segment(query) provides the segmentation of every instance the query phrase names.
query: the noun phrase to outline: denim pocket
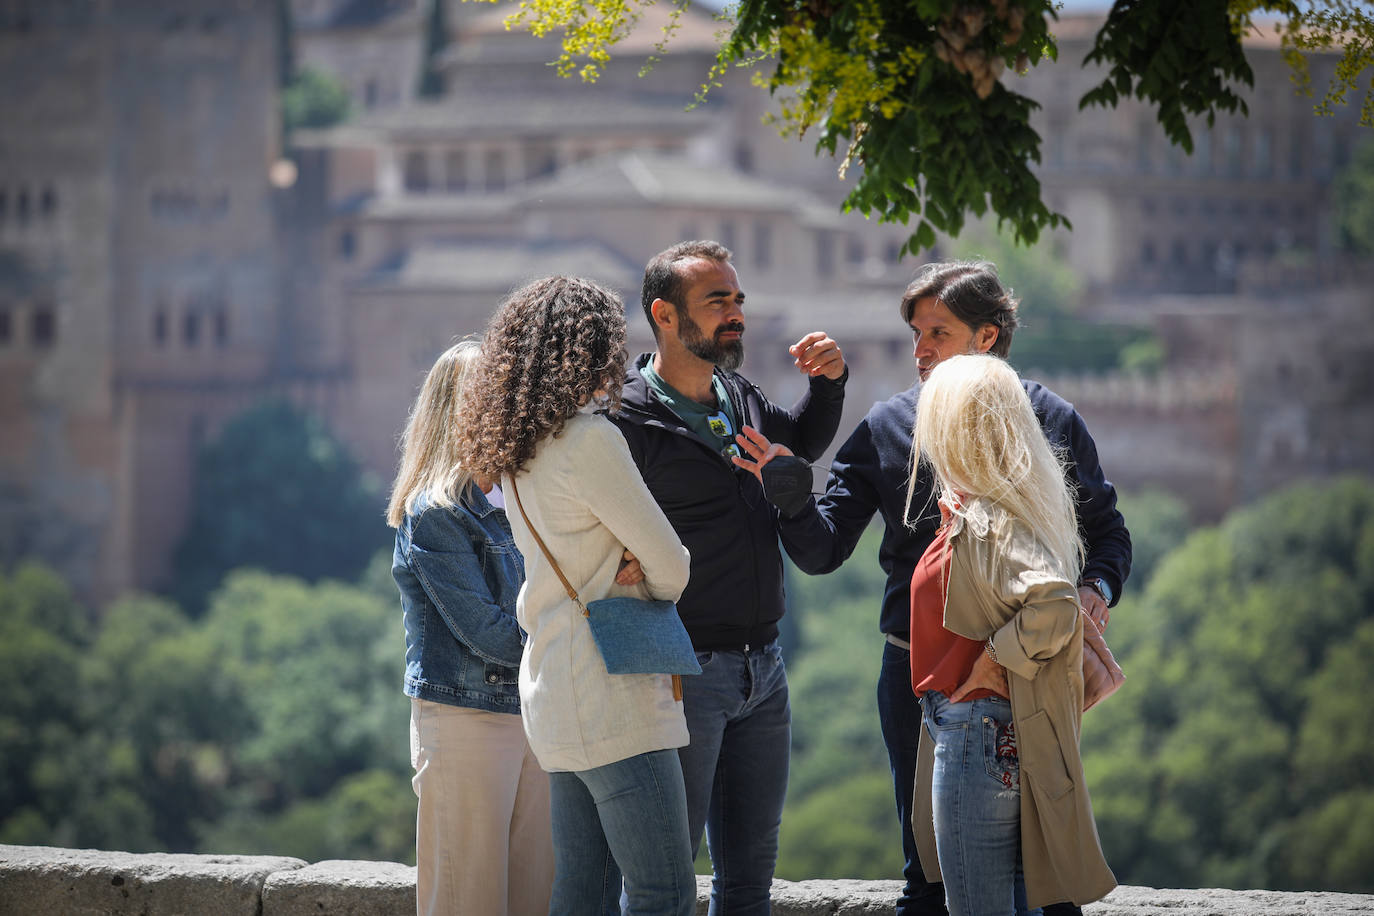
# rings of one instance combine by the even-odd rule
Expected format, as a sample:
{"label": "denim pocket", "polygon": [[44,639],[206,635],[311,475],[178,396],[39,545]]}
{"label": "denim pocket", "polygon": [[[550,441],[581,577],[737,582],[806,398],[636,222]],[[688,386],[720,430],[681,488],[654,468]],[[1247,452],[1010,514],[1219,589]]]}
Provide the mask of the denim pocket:
{"label": "denim pocket", "polygon": [[1014,721],[1000,722],[992,716],[984,715],[982,719],[984,742],[984,757],[986,770],[989,776],[1008,789],[1020,790],[1020,771]]}
{"label": "denim pocket", "polygon": [[699,652],[696,652],[696,658],[699,665],[704,669],[712,660],[715,653],[712,651]]}
{"label": "denim pocket", "polygon": [[510,686],[518,684],[518,669],[505,666],[490,662],[484,662],[484,682],[490,685]]}

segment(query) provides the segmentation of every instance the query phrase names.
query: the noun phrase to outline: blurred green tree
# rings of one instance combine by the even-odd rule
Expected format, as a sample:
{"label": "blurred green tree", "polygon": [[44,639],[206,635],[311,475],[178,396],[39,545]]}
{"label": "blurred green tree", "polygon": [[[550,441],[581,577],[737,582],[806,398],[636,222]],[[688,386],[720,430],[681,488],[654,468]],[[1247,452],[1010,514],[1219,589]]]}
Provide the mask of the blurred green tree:
{"label": "blurred green tree", "polygon": [[173,594],[188,613],[200,613],[206,597],[228,570],[249,566],[293,575],[313,581],[323,577],[352,580],[360,575],[375,552],[389,542],[377,488],[320,419],[283,402],[268,402],[246,411],[226,425],[219,437],[202,449],[197,463],[190,523],[175,553]]}
{"label": "blurred green tree", "polygon": [[1374,716],[1363,699],[1374,685],[1365,654],[1374,636],[1374,483],[1348,478],[1322,484],[1302,484],[1232,514],[1221,526],[1196,531],[1162,561],[1143,595],[1126,596],[1107,633],[1129,678],[1123,691],[1084,718],[1083,748],[1103,842],[1119,879],[1129,884],[1374,891],[1374,873],[1353,863],[1374,861],[1374,835],[1360,819],[1374,800]]}
{"label": "blurred green tree", "polygon": [[311,584],[247,569],[228,576],[203,620],[193,621],[164,599],[130,595],[93,622],[50,571],[25,566],[0,584],[0,842],[145,851],[289,853],[328,858],[379,857],[409,860],[413,846],[414,797],[409,785],[406,700],[402,694],[403,642],[393,602],[340,583]]}
{"label": "blurred green tree", "polygon": [[1345,248],[1354,254],[1363,255],[1374,254],[1374,141],[1366,141],[1356,149],[1351,161],[1336,179],[1333,196],[1336,207],[1336,219],[1341,241]]}
{"label": "blurred green tree", "polygon": [[851,559],[833,574],[812,577],[789,568],[789,614],[798,632],[796,648],[789,647],[788,660],[793,735],[787,804],[782,823],[777,875],[792,880],[823,876],[881,878],[901,875],[901,846],[885,747],[881,737],[874,692],[884,644],[877,627],[885,577],[875,560],[882,528],[873,525],[863,536]]}
{"label": "blurred green tree", "polygon": [[292,856],[309,861],[344,858],[415,863],[415,797],[408,775],[391,770],[369,770],[344,777],[322,797],[301,800],[272,815],[246,809],[234,811],[219,822],[206,826],[199,843],[201,849],[221,854],[270,854]]}
{"label": "blurred green tree", "polygon": [[221,652],[223,676],[254,723],[251,732],[235,744],[232,757],[237,785],[256,794],[238,801],[264,811],[279,810],[301,799],[321,797],[347,775],[376,768],[400,772],[408,768],[407,732],[408,706],[401,690],[404,650],[403,636],[395,606],[355,587],[327,581],[313,586],[296,579],[244,570],[231,573],[214,596],[204,622],[204,638]]}
{"label": "blurred green tree", "polygon": [[80,660],[94,638],[94,623],[87,610],[76,601],[68,587],[50,570],[32,563],[19,566],[8,577],[0,571],[0,842],[16,842],[28,835],[46,835],[60,809],[40,792],[47,773],[46,762],[54,755],[77,754],[77,713],[84,698],[75,686]]}
{"label": "blurred green tree", "polygon": [[1131,536],[1132,550],[1131,570],[1127,585],[1129,592],[1140,594],[1146,589],[1160,561],[1184,540],[1192,527],[1187,508],[1183,501],[1163,490],[1150,488],[1139,492],[1118,491],[1118,507],[1126,521]]}
{"label": "blurred green tree", "polygon": [[350,114],[351,100],[347,90],[337,79],[325,72],[309,67],[302,67],[292,78],[281,94],[281,101],[284,130],[288,136],[297,129],[320,128],[329,127],[347,120]]}

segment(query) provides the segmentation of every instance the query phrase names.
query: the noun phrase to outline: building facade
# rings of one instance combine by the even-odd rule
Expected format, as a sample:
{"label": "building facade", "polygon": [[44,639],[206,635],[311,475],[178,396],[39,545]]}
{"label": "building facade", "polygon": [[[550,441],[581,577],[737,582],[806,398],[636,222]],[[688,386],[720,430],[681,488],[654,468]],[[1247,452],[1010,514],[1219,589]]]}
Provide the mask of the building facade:
{"label": "building facade", "polygon": [[[415,0],[290,0],[295,25],[285,34],[278,0],[7,1],[0,8],[0,362],[0,565],[31,555],[52,563],[92,599],[166,585],[187,512],[196,451],[229,418],[267,396],[285,396],[325,417],[370,472],[389,480],[407,407],[432,359],[455,338],[479,333],[499,298],[525,280],[551,273],[584,274],[621,290],[636,350],[652,346],[637,300],[643,263],[682,238],[714,237],[731,248],[749,299],[749,375],[784,402],[805,390],[785,347],[809,330],[826,329],[842,343],[851,371],[844,432],[876,401],[912,383],[911,340],[895,309],[916,262],[897,257],[908,231],[839,210],[849,186],[808,142],[783,140],[762,120],[769,98],[738,71],[689,109],[714,56],[719,26],[708,9],[687,6],[668,52],[642,77],[668,13],[652,7],[595,85],[558,78],[547,65],[557,47],[501,25],[509,7],[450,2],[437,99],[416,95],[429,16]],[[1060,62],[1007,81],[1039,100],[1045,198],[1075,224],[1049,242],[1086,281],[1090,314],[1151,323],[1166,345],[1167,369],[1157,378],[1045,378],[1088,417],[1109,474],[1127,490],[1157,485],[1182,495],[1202,521],[1301,475],[1374,470],[1374,420],[1360,398],[1372,353],[1369,278],[1336,258],[1329,187],[1359,138],[1352,113],[1314,120],[1309,99],[1292,97],[1283,60],[1262,37],[1248,45],[1256,76],[1249,115],[1195,131],[1194,157],[1180,156],[1141,105],[1077,112],[1077,100],[1097,77],[1078,68],[1097,24],[1068,16],[1059,23]],[[349,90],[355,115],[347,124],[292,137],[293,170],[280,167],[278,64],[283,34],[292,35],[297,62],[331,73]],[[1320,57],[1312,68],[1318,88],[1333,62]]]}
{"label": "building facade", "polygon": [[267,170],[279,147],[274,59],[276,35],[270,0],[94,3],[58,0],[4,5],[0,40],[0,294],[0,529],[6,560],[33,554],[56,564],[84,593],[104,595],[159,582],[183,521],[194,451],[200,438],[222,418],[254,400],[271,374],[278,306],[275,217]]}

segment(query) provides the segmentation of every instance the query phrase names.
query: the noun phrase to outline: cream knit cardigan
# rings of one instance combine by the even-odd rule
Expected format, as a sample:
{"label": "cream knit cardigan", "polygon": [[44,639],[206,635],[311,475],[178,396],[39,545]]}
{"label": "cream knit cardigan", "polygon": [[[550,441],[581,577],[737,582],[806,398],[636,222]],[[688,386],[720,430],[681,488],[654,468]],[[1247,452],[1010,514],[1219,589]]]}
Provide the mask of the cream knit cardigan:
{"label": "cream knit cardigan", "polygon": [[[609,675],[586,621],[568,595],[529,530],[517,506],[508,507],[515,540],[525,559],[526,579],[517,602],[517,620],[529,635],[518,674],[523,723],[533,752],[546,771],[580,771],[612,763],[642,753],[687,745],[688,735],[681,702],[674,700],[669,675]],[[573,416],[558,437],[545,439],[516,479],[524,511],[583,601],[626,595],[676,601],[688,582],[690,556],[644,484],[621,433],[605,417],[584,413]],[[623,549],[630,548],[643,567],[645,582],[629,588],[614,584]],[[504,484],[508,505],[515,500],[507,478]]]}

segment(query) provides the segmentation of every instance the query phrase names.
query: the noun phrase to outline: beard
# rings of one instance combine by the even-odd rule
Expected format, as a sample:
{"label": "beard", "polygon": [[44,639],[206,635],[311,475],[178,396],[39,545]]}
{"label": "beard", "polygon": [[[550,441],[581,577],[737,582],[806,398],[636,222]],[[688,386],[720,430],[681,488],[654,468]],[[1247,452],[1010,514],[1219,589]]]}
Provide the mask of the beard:
{"label": "beard", "polygon": [[716,329],[712,338],[707,338],[698,324],[685,314],[685,310],[679,310],[680,320],[679,338],[686,349],[694,355],[709,362],[725,371],[735,371],[743,365],[745,352],[742,338],[731,341],[722,341],[718,339],[719,335],[729,332],[743,334],[745,328],[742,322],[731,322]]}

